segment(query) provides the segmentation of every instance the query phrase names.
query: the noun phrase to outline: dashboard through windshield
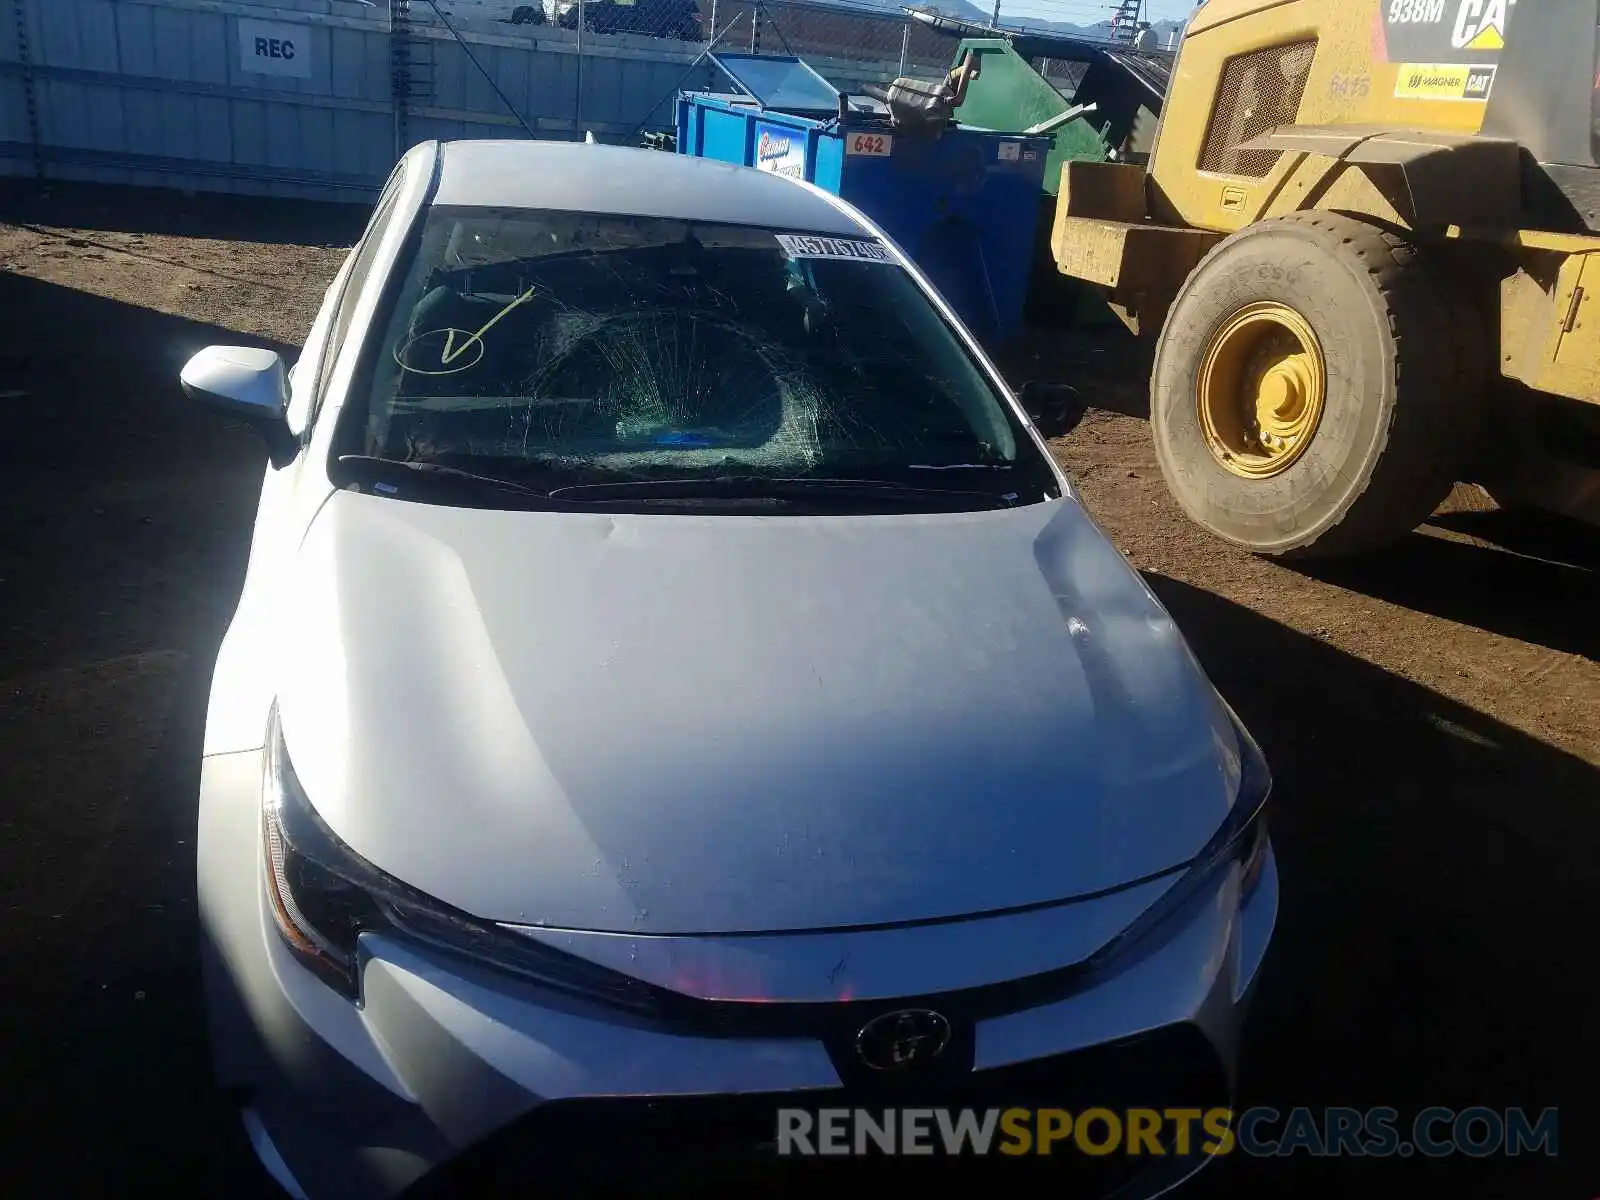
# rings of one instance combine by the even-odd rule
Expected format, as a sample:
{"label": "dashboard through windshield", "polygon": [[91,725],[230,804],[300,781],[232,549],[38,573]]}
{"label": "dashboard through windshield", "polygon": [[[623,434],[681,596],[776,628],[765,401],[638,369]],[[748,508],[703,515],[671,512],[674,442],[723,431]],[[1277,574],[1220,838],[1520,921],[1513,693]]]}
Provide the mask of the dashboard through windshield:
{"label": "dashboard through windshield", "polygon": [[1006,496],[1028,504],[1059,495],[1055,478],[1013,411],[935,307],[879,242],[752,227],[550,211],[435,208],[424,223],[368,359],[339,454],[464,468],[542,491],[618,482],[741,479],[849,478]]}

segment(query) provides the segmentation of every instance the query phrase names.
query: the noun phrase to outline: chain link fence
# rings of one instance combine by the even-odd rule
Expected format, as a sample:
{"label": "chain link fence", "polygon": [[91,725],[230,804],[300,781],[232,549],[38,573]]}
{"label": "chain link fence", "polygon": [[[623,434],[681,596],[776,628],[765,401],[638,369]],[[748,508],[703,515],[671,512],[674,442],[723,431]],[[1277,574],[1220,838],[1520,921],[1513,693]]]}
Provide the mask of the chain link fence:
{"label": "chain link fence", "polygon": [[439,8],[446,18],[475,20],[491,15],[504,24],[533,31],[542,27],[585,32],[592,36],[628,35],[704,44],[720,38],[722,48],[744,52],[799,55],[873,64],[943,66],[949,56],[949,42],[897,9],[839,0],[545,0],[540,4],[510,4],[480,0],[440,0]]}
{"label": "chain link fence", "polygon": [[709,27],[731,28],[727,40],[728,48],[744,52],[794,55],[813,62],[855,63],[887,78],[899,74],[943,74],[950,64],[954,43],[902,12],[858,5],[815,3],[798,0],[701,0]]}
{"label": "chain link fence", "polygon": [[[605,86],[606,60],[623,50],[674,57],[687,53],[694,62],[704,51],[799,56],[844,91],[866,82],[886,82],[899,75],[941,76],[949,68],[955,44],[901,10],[850,0],[545,0],[521,5],[500,0],[408,0],[410,19],[422,24],[438,24],[467,35],[490,32],[543,42],[568,41],[580,60],[586,89]],[[683,87],[721,86],[706,72],[691,72]],[[665,96],[653,122],[670,124],[671,104]],[[578,112],[580,125],[588,114]]]}

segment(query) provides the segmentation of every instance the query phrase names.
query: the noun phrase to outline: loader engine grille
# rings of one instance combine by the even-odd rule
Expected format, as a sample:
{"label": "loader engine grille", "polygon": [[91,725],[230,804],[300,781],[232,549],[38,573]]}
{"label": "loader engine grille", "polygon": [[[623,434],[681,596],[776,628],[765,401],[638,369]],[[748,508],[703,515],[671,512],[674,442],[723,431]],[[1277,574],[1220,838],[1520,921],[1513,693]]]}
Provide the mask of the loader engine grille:
{"label": "loader engine grille", "polygon": [[1241,177],[1261,178],[1269,174],[1278,161],[1281,151],[1242,150],[1238,147],[1277,126],[1295,124],[1317,46],[1315,38],[1271,47],[1232,58],[1225,65],[1199,167],[1201,171]]}

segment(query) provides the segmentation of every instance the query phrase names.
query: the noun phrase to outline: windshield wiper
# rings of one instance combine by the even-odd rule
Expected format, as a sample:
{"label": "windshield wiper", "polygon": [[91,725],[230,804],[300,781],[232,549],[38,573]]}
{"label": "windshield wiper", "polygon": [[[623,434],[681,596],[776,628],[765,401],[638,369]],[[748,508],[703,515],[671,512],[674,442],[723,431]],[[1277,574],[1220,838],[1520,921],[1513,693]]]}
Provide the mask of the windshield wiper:
{"label": "windshield wiper", "polygon": [[403,460],[349,453],[338,458],[340,466],[375,468],[391,473],[422,474],[459,481],[498,493],[527,497],[554,505],[601,503],[609,501],[733,499],[826,500],[847,503],[888,499],[898,502],[969,500],[982,501],[985,507],[1008,508],[1019,502],[1016,494],[918,486],[895,481],[797,477],[727,476],[627,481],[563,486],[547,492],[506,479],[427,460]]}
{"label": "windshield wiper", "polygon": [[544,499],[550,499],[548,493],[499,477],[484,475],[443,464],[429,461],[391,459],[378,456],[352,454],[339,456],[340,465],[392,468],[411,473],[446,477],[470,483],[499,492]]}
{"label": "windshield wiper", "polygon": [[991,507],[1011,507],[1018,500],[1014,494],[1000,495],[991,492],[925,487],[891,481],[800,477],[780,478],[760,476],[722,476],[633,481],[562,486],[548,493],[551,500],[591,502],[644,499],[764,499],[799,500],[824,499],[852,502],[890,499],[897,501],[976,499]]}

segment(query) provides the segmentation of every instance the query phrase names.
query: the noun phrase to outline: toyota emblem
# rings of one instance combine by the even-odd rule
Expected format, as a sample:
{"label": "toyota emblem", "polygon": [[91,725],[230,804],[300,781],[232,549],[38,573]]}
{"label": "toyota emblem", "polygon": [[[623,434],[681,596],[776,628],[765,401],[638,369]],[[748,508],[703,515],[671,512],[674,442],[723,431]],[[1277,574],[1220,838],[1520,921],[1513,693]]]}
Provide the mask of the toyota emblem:
{"label": "toyota emblem", "polygon": [[880,1015],[863,1026],[856,1036],[856,1050],[861,1061],[870,1069],[881,1072],[896,1072],[931,1062],[945,1050],[951,1035],[951,1025],[943,1015],[930,1010],[901,1010]]}

